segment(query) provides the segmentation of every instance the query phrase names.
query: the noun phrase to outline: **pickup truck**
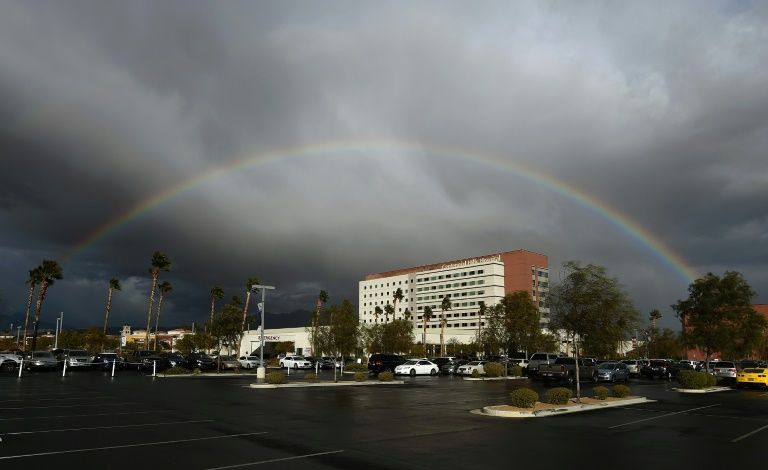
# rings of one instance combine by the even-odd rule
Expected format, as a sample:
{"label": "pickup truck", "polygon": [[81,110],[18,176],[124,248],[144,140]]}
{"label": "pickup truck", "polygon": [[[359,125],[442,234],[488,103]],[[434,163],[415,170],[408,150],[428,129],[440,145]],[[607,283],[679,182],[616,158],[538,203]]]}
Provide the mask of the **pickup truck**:
{"label": "pickup truck", "polygon": [[[537,379],[549,382],[561,382],[569,384],[573,384],[576,379],[576,359],[572,357],[560,357],[555,360],[553,364],[541,364],[536,375]],[[582,380],[595,380],[595,372],[596,368],[594,359],[584,358],[579,358],[579,378]]]}

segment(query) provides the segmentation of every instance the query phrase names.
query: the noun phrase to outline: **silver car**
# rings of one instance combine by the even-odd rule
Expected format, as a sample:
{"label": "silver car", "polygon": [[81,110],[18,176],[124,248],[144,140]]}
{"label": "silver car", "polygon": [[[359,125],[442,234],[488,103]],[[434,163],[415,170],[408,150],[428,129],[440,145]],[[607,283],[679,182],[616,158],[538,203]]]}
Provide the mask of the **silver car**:
{"label": "silver car", "polygon": [[51,352],[45,351],[35,351],[30,354],[27,354],[24,358],[24,368],[28,370],[51,370],[57,368],[58,362]]}
{"label": "silver car", "polygon": [[719,361],[714,364],[714,375],[719,378],[732,379],[736,380],[737,371],[735,363],[728,361]]}
{"label": "silver car", "polygon": [[620,362],[606,362],[598,365],[593,377],[594,382],[598,382],[602,381],[613,382],[621,381],[628,382],[630,374],[627,365]]}
{"label": "silver car", "polygon": [[87,351],[79,349],[67,349],[62,352],[62,360],[66,361],[67,368],[90,368],[91,364],[91,359]]}

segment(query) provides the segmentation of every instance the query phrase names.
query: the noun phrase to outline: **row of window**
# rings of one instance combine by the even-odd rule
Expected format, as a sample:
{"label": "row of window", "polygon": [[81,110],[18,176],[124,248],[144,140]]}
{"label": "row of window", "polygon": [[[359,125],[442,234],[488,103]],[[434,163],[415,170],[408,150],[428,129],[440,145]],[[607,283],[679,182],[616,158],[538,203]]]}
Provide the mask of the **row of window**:
{"label": "row of window", "polygon": [[482,295],[486,292],[483,290],[478,291],[473,291],[458,293],[453,294],[449,293],[444,296],[439,295],[423,296],[417,297],[417,301],[425,301],[432,300],[441,299],[445,297],[452,298],[472,296],[478,295]]}
{"label": "row of window", "polygon": [[534,268],[532,268],[531,271],[532,275],[536,275],[539,277],[548,278],[548,271],[537,270]]}
{"label": "row of window", "polygon": [[[540,288],[548,288],[548,282],[544,281],[540,281],[538,284]],[[532,280],[532,287],[536,287],[536,281],[534,280]]]}
{"label": "row of window", "polygon": [[454,278],[470,276],[482,274],[484,273],[484,270],[476,270],[478,271],[473,271],[449,274],[430,276],[432,277],[417,278],[417,282],[426,282]]}
{"label": "row of window", "polygon": [[[373,293],[369,296],[372,297],[378,297],[380,294],[383,298],[385,295],[384,293],[378,294],[380,293]],[[390,296],[390,292],[386,292],[386,296]],[[363,294],[363,298],[367,298],[367,294]],[[409,291],[407,290],[406,290],[402,293],[406,293]],[[413,290],[414,289],[410,289],[411,294]],[[394,293],[391,294],[394,295]]]}
{"label": "row of window", "polygon": [[[385,284],[383,282],[381,285],[375,284],[377,285],[368,286],[364,285],[363,288],[364,290],[377,288],[384,288]],[[391,284],[393,286],[398,285],[402,285],[403,281],[402,280],[395,283],[394,280]],[[385,287],[390,287],[390,284],[391,283],[387,282]],[[411,279],[410,282],[413,283],[413,279]],[[408,284],[408,280],[406,280],[405,283]]]}
{"label": "row of window", "polygon": [[[458,323],[447,323],[446,326],[448,328],[471,327],[476,327],[478,323],[474,322],[462,322]],[[428,324],[426,328],[440,328],[440,324]],[[371,324],[378,323],[376,320],[364,320],[363,323],[367,323]],[[485,326],[485,322],[480,322],[482,328]],[[380,323],[384,323],[383,321]]]}
{"label": "row of window", "polygon": [[459,283],[451,283],[443,285],[437,285],[417,288],[417,292],[431,291],[448,288],[464,287],[478,285],[483,285],[485,280],[481,280],[467,281]]}

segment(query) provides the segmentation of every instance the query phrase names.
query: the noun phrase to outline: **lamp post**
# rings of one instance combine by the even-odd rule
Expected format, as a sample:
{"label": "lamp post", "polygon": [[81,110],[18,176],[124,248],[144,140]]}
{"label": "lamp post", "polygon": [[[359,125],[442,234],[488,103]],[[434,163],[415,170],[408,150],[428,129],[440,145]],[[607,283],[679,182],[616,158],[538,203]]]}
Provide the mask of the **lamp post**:
{"label": "lamp post", "polygon": [[58,346],[58,338],[63,326],[63,312],[60,312],[60,315],[56,320],[55,341],[54,348],[55,350]]}
{"label": "lamp post", "polygon": [[261,290],[261,322],[260,355],[260,363],[257,369],[257,379],[264,379],[266,375],[266,369],[264,365],[264,343],[265,315],[265,290],[274,290],[275,286],[269,286],[256,284],[251,287],[251,291]]}
{"label": "lamp post", "polygon": [[21,326],[17,326],[17,333],[16,346],[19,347],[20,336],[20,332]]}

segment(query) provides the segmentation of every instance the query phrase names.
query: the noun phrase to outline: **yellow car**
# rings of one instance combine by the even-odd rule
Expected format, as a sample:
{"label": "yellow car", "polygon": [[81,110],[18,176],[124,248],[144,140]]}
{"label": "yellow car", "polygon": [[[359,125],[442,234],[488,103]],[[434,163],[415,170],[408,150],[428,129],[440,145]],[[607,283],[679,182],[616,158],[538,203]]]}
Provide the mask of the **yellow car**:
{"label": "yellow car", "polygon": [[760,385],[768,387],[768,368],[746,368],[737,373],[736,380],[737,387],[740,387],[752,385]]}

